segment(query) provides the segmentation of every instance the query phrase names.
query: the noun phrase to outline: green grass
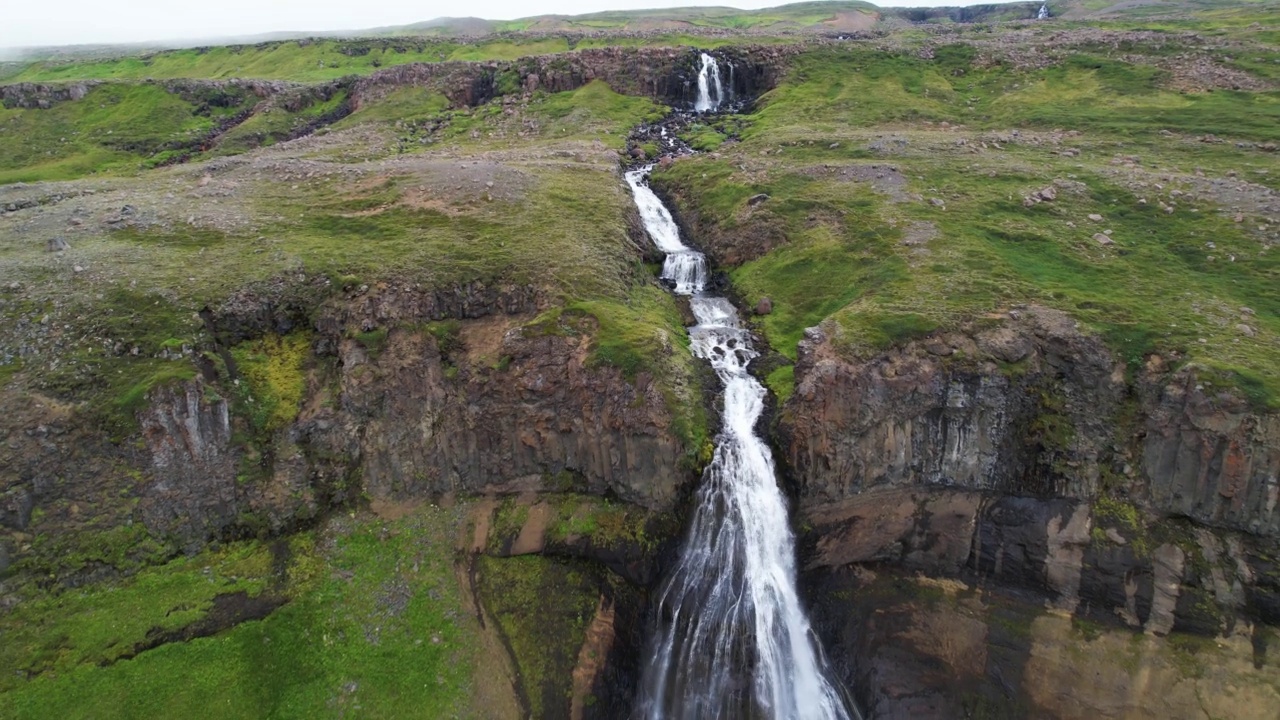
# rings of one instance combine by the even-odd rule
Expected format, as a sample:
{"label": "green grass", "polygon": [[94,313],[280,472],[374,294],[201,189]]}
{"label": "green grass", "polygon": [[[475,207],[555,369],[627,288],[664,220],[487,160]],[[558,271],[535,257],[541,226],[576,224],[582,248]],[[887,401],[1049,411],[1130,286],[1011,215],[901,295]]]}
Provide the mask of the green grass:
{"label": "green grass", "polygon": [[[1140,154],[1143,165],[1183,175],[1200,166],[1208,173],[1267,168],[1265,158],[1233,146],[1162,140],[1157,131],[1223,133],[1227,138],[1275,139],[1277,95],[1228,91],[1183,95],[1159,89],[1160,73],[1148,66],[1129,66],[1078,54],[1059,66],[1028,72],[973,68],[969,51],[943,48],[933,61],[882,53],[816,51],[801,58],[783,84],[765,96],[758,111],[742,120],[744,142],[718,160],[705,157],[682,161],[654,174],[717,232],[729,235],[768,225],[781,228],[787,240],[767,255],[730,269],[731,279],[749,304],[770,296],[774,311],[758,321],[773,347],[792,358],[804,328],[828,321],[840,348],[859,356],[1016,303],[1035,302],[1063,309],[1101,336],[1134,368],[1150,352],[1175,353],[1200,364],[1203,381],[1239,391],[1260,408],[1280,407],[1280,369],[1274,362],[1273,344],[1280,335],[1280,260],[1206,201],[1179,200],[1174,214],[1164,213],[1157,198],[1175,200],[1149,180],[1142,198],[1116,178],[1109,160],[1115,154]],[[929,136],[926,123],[947,120],[974,128],[1064,127],[1083,131],[1084,159],[1059,156],[1042,147],[1017,145],[977,155],[957,148],[950,134]],[[904,180],[900,194],[942,198],[944,206],[874,193],[866,183],[828,179],[834,170],[887,162],[869,159],[888,153]],[[1024,208],[1021,197],[1057,178],[1075,178],[1084,191],[1062,192],[1057,201]],[[909,223],[931,223],[937,232],[922,253],[900,242]],[[1090,237],[1106,228],[1118,243],[1106,251]],[[884,129],[907,133],[899,145],[885,145]],[[746,199],[765,192],[771,200],[748,210]],[[1271,185],[1275,178],[1249,171],[1249,180]],[[1257,335],[1248,338],[1235,327],[1245,319]],[[781,393],[790,391],[781,374],[770,383]],[[1085,220],[1093,212],[1106,218],[1100,225]],[[1255,310],[1242,321],[1239,307]]]}
{"label": "green grass", "polygon": [[216,594],[243,591],[255,596],[267,589],[271,565],[270,551],[262,544],[248,543],[190,558],[183,558],[143,570],[127,582],[53,594],[21,604],[15,611],[0,618],[6,641],[0,649],[0,693],[25,686],[24,676],[68,673],[83,665],[107,664],[132,651],[135,644],[141,643],[152,628],[167,630],[180,628],[204,616]]}
{"label": "green grass", "polygon": [[443,94],[418,87],[404,87],[394,89],[385,96],[364,104],[352,114],[335,124],[333,129],[340,129],[364,122],[409,122],[439,115],[449,108],[450,102]]}
{"label": "green grass", "polygon": [[248,46],[230,46],[163,51],[149,54],[108,59],[80,61],[45,61],[32,63],[8,80],[39,82],[96,79],[121,80],[191,78],[214,79],[239,78],[282,79],[300,81],[324,81],[355,74],[369,74],[382,67],[415,62],[436,62],[449,59],[459,45],[441,40],[404,39],[395,40],[340,41],[336,40],[287,41]]}
{"label": "green grass", "polygon": [[0,110],[0,184],[22,181],[58,180],[107,171],[134,172],[167,159],[175,153],[194,148],[218,123],[252,106],[255,101],[247,92],[232,88],[215,98],[184,98],[155,85],[109,84],[96,87],[80,100],[61,103],[47,110]]}
{"label": "green grass", "polygon": [[[57,397],[86,401],[85,411],[96,418],[103,428],[118,434],[126,434],[136,427],[135,412],[144,406],[148,393],[155,387],[193,378],[197,371],[190,360],[175,358],[173,353],[189,342],[193,347],[200,323],[167,298],[108,283],[98,296],[76,301],[72,306],[82,333],[76,341],[65,343],[55,363],[26,363],[25,369],[34,386]],[[7,309],[21,312],[21,307]]]}
{"label": "green grass", "polygon": [[451,53],[449,59],[457,61],[514,60],[522,57],[567,52],[571,49],[566,38],[558,38],[533,39],[513,41],[494,41],[476,45],[466,45],[459,47]]}
{"label": "green grass", "polygon": [[[579,136],[611,136],[621,134],[643,121],[653,122],[663,116],[666,110],[649,99],[623,95],[615,92],[604,81],[594,80],[577,90],[549,95],[534,107],[534,112],[548,119],[551,123],[543,132],[552,137]],[[608,144],[619,146],[616,141]]]}
{"label": "green grass", "polygon": [[[349,713],[380,717],[450,717],[467,712],[475,650],[474,627],[463,607],[452,564],[452,543],[460,517],[452,511],[426,508],[394,523],[370,518],[342,522],[329,548],[300,535],[291,542],[292,554],[285,575],[274,574],[270,553],[261,544],[238,545],[151,569],[117,585],[100,585],[30,602],[6,619],[0,718],[130,718],[134,717],[303,718]],[[110,661],[144,637],[151,627],[174,628],[200,616],[216,592],[285,593],[293,600],[263,620],[246,622],[215,636],[159,646],[130,660]],[[14,671],[37,666],[44,671],[32,680],[21,680]]]}
{"label": "green grass", "polygon": [[339,91],[327,99],[311,98],[300,108],[291,111],[281,103],[275,103],[269,110],[258,112],[219,137],[214,155],[238,154],[254,148],[273,144],[278,141],[290,139],[305,133],[336,113],[348,102],[347,93]]}
{"label": "green grass", "polygon": [[820,51],[804,54],[794,65],[786,82],[766,95],[749,136],[792,136],[813,139],[849,126],[859,127],[908,120],[931,120],[1002,129],[1026,125],[1049,128],[1094,129],[1128,135],[1151,135],[1168,128],[1191,134],[1211,133],[1260,141],[1280,139],[1280,92],[1250,93],[1226,90],[1185,94],[1161,87],[1166,75],[1151,65],[1129,64],[1085,52],[1070,57],[1063,63],[1032,71],[975,67],[973,50],[964,44],[940,47],[931,61],[903,54],[867,51]]}
{"label": "green grass", "polygon": [[[853,301],[907,276],[906,266],[893,250],[898,232],[875,219],[876,201],[869,191],[811,179],[800,175],[774,175],[769,183],[744,184],[735,180],[731,161],[700,158],[679,162],[654,175],[658,182],[675,189],[681,197],[695,198],[700,211],[728,234],[747,223],[768,223],[771,217],[783,223],[788,242],[762,258],[748,262],[730,271],[733,283],[750,305],[767,296],[773,301],[773,311],[760,320],[773,347],[794,360],[796,344],[806,328],[815,325]],[[768,193],[772,199],[749,217],[742,216],[748,198],[758,193]],[[809,217],[830,219],[831,224],[814,224]]]}

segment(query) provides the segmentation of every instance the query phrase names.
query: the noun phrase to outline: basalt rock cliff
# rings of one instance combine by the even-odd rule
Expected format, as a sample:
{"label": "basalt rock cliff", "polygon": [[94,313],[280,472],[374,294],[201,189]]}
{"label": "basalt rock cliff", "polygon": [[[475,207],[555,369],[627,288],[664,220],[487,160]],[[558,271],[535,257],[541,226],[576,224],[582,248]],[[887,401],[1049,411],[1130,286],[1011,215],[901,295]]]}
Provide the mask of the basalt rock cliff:
{"label": "basalt rock cliff", "polygon": [[[795,395],[781,408],[775,434],[789,469],[804,532],[802,557],[828,641],[875,717],[950,717],[974,703],[1045,717],[1076,717],[1037,673],[1045,647],[1067,643],[1055,621],[1035,619],[1046,613],[1139,630],[1156,639],[1174,631],[1221,639],[1222,648],[1244,637],[1233,657],[1267,654],[1262,626],[1280,621],[1280,580],[1274,560],[1277,532],[1276,497],[1280,460],[1276,416],[1255,410],[1232,392],[1215,391],[1188,366],[1173,373],[1154,355],[1131,377],[1104,344],[1059,311],[1031,306],[954,331],[916,340],[862,361],[849,360],[815,327],[800,346]],[[1123,684],[1080,703],[1096,716],[1121,717],[1133,711],[1197,718],[1160,699],[1189,693],[1186,676],[1167,668],[1156,674],[1167,690],[1151,694]],[[941,581],[952,606],[944,611],[903,591],[902,571]],[[952,654],[908,641],[916,626],[946,626]],[[971,682],[967,689],[930,677],[925,665],[940,661]],[[1058,671],[1075,675],[1091,671],[1086,659],[1055,658]],[[1172,650],[1154,646],[1147,651],[1163,669]],[[1125,661],[1100,650],[1094,670]],[[886,607],[861,598],[851,604],[834,598],[865,595],[887,600]]]}

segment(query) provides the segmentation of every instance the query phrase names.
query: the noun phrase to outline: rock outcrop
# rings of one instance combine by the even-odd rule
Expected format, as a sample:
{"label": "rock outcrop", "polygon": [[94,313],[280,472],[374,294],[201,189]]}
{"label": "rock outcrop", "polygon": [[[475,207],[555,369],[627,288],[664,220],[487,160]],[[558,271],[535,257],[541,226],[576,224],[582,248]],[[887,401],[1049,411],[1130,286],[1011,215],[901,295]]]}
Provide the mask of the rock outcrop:
{"label": "rock outcrop", "polygon": [[1065,313],[1032,307],[989,325],[918,340],[860,363],[843,359],[818,329],[800,343],[795,396],[785,406],[778,432],[803,508],[813,508],[883,486],[957,487],[1005,494],[1092,500],[1107,490],[1116,491],[1159,514],[1191,517],[1205,524],[1270,537],[1280,534],[1280,515],[1276,511],[1280,457],[1280,417],[1254,411],[1233,393],[1208,389],[1189,366],[1170,374],[1156,358],[1132,380],[1100,339],[1081,332]]}
{"label": "rock outcrop", "polygon": [[[697,91],[698,53],[691,50],[668,48],[628,48],[610,47],[531,57],[513,61],[420,63],[406,64],[388,68],[356,81],[352,91],[358,105],[398,87],[413,85],[429,87],[445,94],[456,108],[480,105],[498,95],[515,91],[532,92],[540,90],[554,93],[574,90],[594,80],[603,80],[619,93],[649,97],[676,107],[691,106]],[[783,70],[786,59],[800,50],[798,46],[739,46],[716,52],[734,69],[726,80],[737,97],[753,98],[773,86]]]}
{"label": "rock outcrop", "polygon": [[[232,406],[203,379],[155,392],[140,419],[150,459],[149,481],[141,491],[142,516],[151,532],[193,545],[228,534],[284,531],[361,492],[372,500],[569,490],[612,497],[653,510],[671,509],[679,485],[690,479],[681,464],[686,451],[673,429],[674,417],[661,388],[646,374],[629,381],[616,369],[590,363],[591,327],[571,333],[545,331],[526,325],[542,302],[536,287],[474,285],[428,292],[407,287],[375,289],[328,305],[314,315],[316,361],[297,420],[255,448],[234,437]],[[204,316],[214,336],[227,343],[306,327],[306,298],[319,286],[303,281],[271,284],[239,294]],[[372,332],[377,344],[360,340],[360,332]],[[434,328],[423,324],[442,320],[449,323]]]}
{"label": "rock outcrop", "polygon": [[[1131,375],[1104,345],[1058,311],[1032,307],[897,346],[861,361],[842,355],[822,330],[812,329],[800,344],[795,393],[779,412],[774,434],[787,461],[803,526],[801,557],[828,646],[873,717],[954,717],[984,706],[999,716],[1075,717],[1047,677],[1071,686],[1095,671],[1083,657],[1063,656],[1063,647],[1078,645],[1058,627],[1070,617],[1097,624],[1110,654],[1141,631],[1152,648],[1140,665],[1162,692],[1141,691],[1130,659],[1105,656],[1114,684],[1089,694],[1091,717],[1128,717],[1131,711],[1178,718],[1202,716],[1162,710],[1170,697],[1204,696],[1213,707],[1251,718],[1271,701],[1265,689],[1275,665],[1257,660],[1280,607],[1275,497],[1280,461],[1275,415],[1255,410],[1230,391],[1213,391],[1193,366],[1172,371],[1156,356]],[[1154,639],[1172,634],[1215,637],[1225,664],[1261,683],[1263,694],[1243,701],[1185,674],[1174,646]],[[948,612],[882,585],[880,600],[897,610],[858,612],[864,601],[842,601],[867,589],[859,575],[874,571],[914,572],[931,581],[984,589]],[[1026,627],[1010,636],[1007,603],[1030,603]],[[920,627],[946,628],[921,635]]]}
{"label": "rock outcrop", "polygon": [[913,576],[887,569],[855,568],[810,573],[809,584],[815,598],[814,622],[823,632],[838,672],[855,688],[865,717],[937,720],[966,717],[1074,719],[1155,717],[1191,720],[1218,717],[1264,720],[1272,717],[1280,700],[1274,659],[1258,655],[1258,648],[1280,639],[1273,629],[1241,627],[1223,638],[1163,637],[1080,620],[1043,606],[1037,598],[1003,591],[989,584]]}

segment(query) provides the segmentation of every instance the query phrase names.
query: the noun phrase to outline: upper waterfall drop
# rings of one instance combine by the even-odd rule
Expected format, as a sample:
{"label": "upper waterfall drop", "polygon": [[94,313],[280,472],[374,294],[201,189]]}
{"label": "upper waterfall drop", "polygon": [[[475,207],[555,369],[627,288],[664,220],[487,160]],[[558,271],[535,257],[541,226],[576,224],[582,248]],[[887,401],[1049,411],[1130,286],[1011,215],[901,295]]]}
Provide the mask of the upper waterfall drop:
{"label": "upper waterfall drop", "polygon": [[1039,9],[1036,19],[1040,20],[1047,19],[1050,17],[1048,8],[1045,2]]}
{"label": "upper waterfall drop", "polygon": [[694,104],[694,110],[699,113],[718,110],[726,98],[719,67],[716,58],[707,53],[701,53],[701,65],[698,76],[698,94]]}

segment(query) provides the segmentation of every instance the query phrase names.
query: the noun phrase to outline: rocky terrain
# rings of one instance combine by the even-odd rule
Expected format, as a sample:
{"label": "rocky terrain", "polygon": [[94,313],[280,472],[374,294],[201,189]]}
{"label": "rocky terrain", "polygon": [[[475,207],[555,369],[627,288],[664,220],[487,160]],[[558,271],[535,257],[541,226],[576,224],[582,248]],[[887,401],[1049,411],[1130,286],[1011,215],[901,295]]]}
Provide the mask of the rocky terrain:
{"label": "rocky terrain", "polygon": [[[322,40],[35,62],[4,69],[0,86],[0,674],[0,718],[211,714],[233,716],[622,717],[632,706],[654,587],[669,565],[715,433],[717,380],[688,351],[689,312],[656,282],[659,257],[640,228],[620,168],[656,161],[653,183],[716,267],[715,287],[735,297],[767,353],[752,365],[773,393],[767,428],[800,537],[801,590],[839,677],[867,717],[1273,717],[1280,706],[1280,480],[1280,322],[1276,9],[1272,6],[1050,6],[1054,19],[1033,22],[1033,4],[912,12],[842,3],[728,15],[538,20],[525,28],[431,26],[417,39]],[[737,104],[724,114],[691,114],[701,51],[715,52]]]}

